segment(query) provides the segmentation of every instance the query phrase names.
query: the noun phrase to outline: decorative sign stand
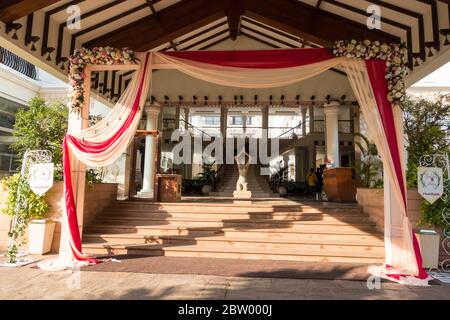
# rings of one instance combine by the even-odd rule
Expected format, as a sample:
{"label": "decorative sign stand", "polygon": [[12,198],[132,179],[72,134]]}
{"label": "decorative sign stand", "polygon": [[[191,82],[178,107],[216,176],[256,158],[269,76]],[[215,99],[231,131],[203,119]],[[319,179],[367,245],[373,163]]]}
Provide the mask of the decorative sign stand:
{"label": "decorative sign stand", "polygon": [[[418,175],[419,193],[428,201],[432,204],[440,199],[445,202],[448,202],[450,195],[449,183],[450,181],[450,163],[448,154],[437,154],[431,155],[422,156],[420,160],[420,166],[418,169]],[[442,212],[442,216],[448,227],[443,232],[443,238],[442,246],[445,253],[450,256],[450,213],[445,207]],[[441,267],[444,272],[433,272],[431,276],[445,283],[450,283],[450,274],[446,273],[450,271],[450,258],[448,258],[441,262]]]}
{"label": "decorative sign stand", "polygon": [[24,155],[22,165],[18,187],[15,208],[9,237],[8,254],[7,252],[8,262],[6,263],[0,264],[0,266],[7,267],[14,267],[27,265],[36,261],[26,257],[26,254],[18,254],[17,249],[17,241],[26,226],[27,222],[24,218],[20,216],[20,209],[27,207],[26,199],[23,199],[22,188],[24,183],[29,183],[31,188],[37,195],[41,196],[50,189],[53,184],[53,170],[52,155],[51,151],[45,150],[27,150]]}

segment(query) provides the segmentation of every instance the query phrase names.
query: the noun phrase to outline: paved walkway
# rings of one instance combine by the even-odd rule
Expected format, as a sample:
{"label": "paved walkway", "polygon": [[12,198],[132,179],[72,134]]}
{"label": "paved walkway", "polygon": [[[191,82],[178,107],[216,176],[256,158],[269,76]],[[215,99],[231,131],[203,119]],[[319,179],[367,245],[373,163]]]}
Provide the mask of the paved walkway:
{"label": "paved walkway", "polygon": [[18,269],[12,269],[0,268],[0,299],[151,299],[266,299],[270,300],[279,299],[429,299],[433,300],[442,299],[450,299],[450,285],[437,285],[427,288],[422,288],[402,286],[394,283],[382,283],[382,290],[368,290],[366,282],[359,281],[333,280],[304,280],[257,278],[246,278],[214,276],[128,273],[120,272],[44,272],[32,266],[28,266]]}

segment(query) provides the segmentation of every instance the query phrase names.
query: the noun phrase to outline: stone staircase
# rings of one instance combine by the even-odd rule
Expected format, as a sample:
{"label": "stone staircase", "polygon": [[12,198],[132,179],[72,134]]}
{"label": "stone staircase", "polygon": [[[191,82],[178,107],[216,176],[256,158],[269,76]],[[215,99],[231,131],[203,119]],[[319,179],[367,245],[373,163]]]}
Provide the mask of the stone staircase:
{"label": "stone staircase", "polygon": [[262,201],[217,202],[203,201],[162,204],[129,201],[117,202],[102,213],[84,229],[83,242],[83,249],[85,253],[96,255],[120,255],[197,257],[278,260],[371,263],[382,263],[384,259],[384,247],[383,236],[365,214],[355,205],[325,204],[299,204],[284,200]]}
{"label": "stone staircase", "polygon": [[[260,165],[251,165],[248,170],[247,180],[248,184],[248,190],[252,192],[252,198],[268,198],[279,197],[279,194],[273,193],[265,177],[260,174]],[[210,193],[210,196],[217,197],[233,197],[233,193],[236,189],[236,184],[239,177],[237,165],[226,165],[220,179],[216,192]]]}

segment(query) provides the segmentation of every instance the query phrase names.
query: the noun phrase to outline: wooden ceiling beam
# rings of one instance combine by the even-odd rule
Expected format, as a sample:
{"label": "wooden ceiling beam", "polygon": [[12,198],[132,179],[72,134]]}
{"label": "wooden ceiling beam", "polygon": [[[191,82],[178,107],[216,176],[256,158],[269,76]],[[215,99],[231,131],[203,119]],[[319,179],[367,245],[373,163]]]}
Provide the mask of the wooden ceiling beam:
{"label": "wooden ceiling beam", "polygon": [[227,0],[226,2],[225,11],[227,15],[228,22],[230,34],[230,37],[233,41],[236,40],[238,35],[239,35],[240,29],[241,16],[244,14],[244,9],[242,5],[242,0]]}
{"label": "wooden ceiling beam", "polygon": [[152,16],[146,17],[117,30],[83,44],[86,47],[106,46],[121,47],[129,47],[137,51],[147,51],[193,31],[226,16],[222,1],[198,0],[184,0],[157,12],[158,16]]}
{"label": "wooden ceiling beam", "polygon": [[0,20],[6,24],[12,22],[44,8],[48,6],[53,5],[61,0],[2,0],[0,3]]}
{"label": "wooden ceiling beam", "polygon": [[245,15],[251,18],[314,43],[327,47],[331,46],[335,41],[345,39],[368,40],[377,40],[384,42],[401,43],[401,38],[378,30],[370,30],[364,25],[312,6],[307,5],[296,0],[267,0],[263,1],[255,0],[244,0],[246,10]]}

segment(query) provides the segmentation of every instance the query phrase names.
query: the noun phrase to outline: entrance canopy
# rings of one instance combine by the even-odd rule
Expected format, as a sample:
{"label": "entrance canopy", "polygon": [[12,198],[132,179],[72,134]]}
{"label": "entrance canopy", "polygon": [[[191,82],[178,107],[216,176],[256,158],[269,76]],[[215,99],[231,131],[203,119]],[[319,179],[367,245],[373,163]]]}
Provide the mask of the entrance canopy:
{"label": "entrance canopy", "polygon": [[117,160],[126,149],[137,128],[147,96],[152,70],[157,69],[176,69],[193,77],[222,85],[249,88],[266,88],[283,86],[304,80],[337,66],[342,66],[346,71],[364,116],[368,121],[368,130],[380,152],[393,196],[393,207],[385,212],[386,226],[385,238],[386,265],[381,268],[373,268],[372,273],[404,283],[420,285],[426,283],[428,276],[422,268],[421,255],[407,213],[407,200],[405,172],[405,162],[403,158],[402,117],[399,105],[403,97],[404,89],[403,77],[407,58],[404,50],[399,46],[368,42],[360,43],[353,41],[337,43],[333,51],[326,49],[305,49],[250,51],[228,51],[152,52],[136,54],[126,49],[98,48],[92,50],[82,49],[70,58],[71,66],[72,112],[78,111],[85,114],[88,104],[84,102],[87,95],[84,90],[90,88],[90,71],[95,70],[109,70],[132,68],[137,71],[127,90],[107,117],[96,125],[80,131],[69,133],[64,142],[64,170],[66,205],[71,248],[76,260],[92,263],[98,262],[82,254],[72,179],[76,171],[71,168],[77,159],[89,166],[106,166]]}

